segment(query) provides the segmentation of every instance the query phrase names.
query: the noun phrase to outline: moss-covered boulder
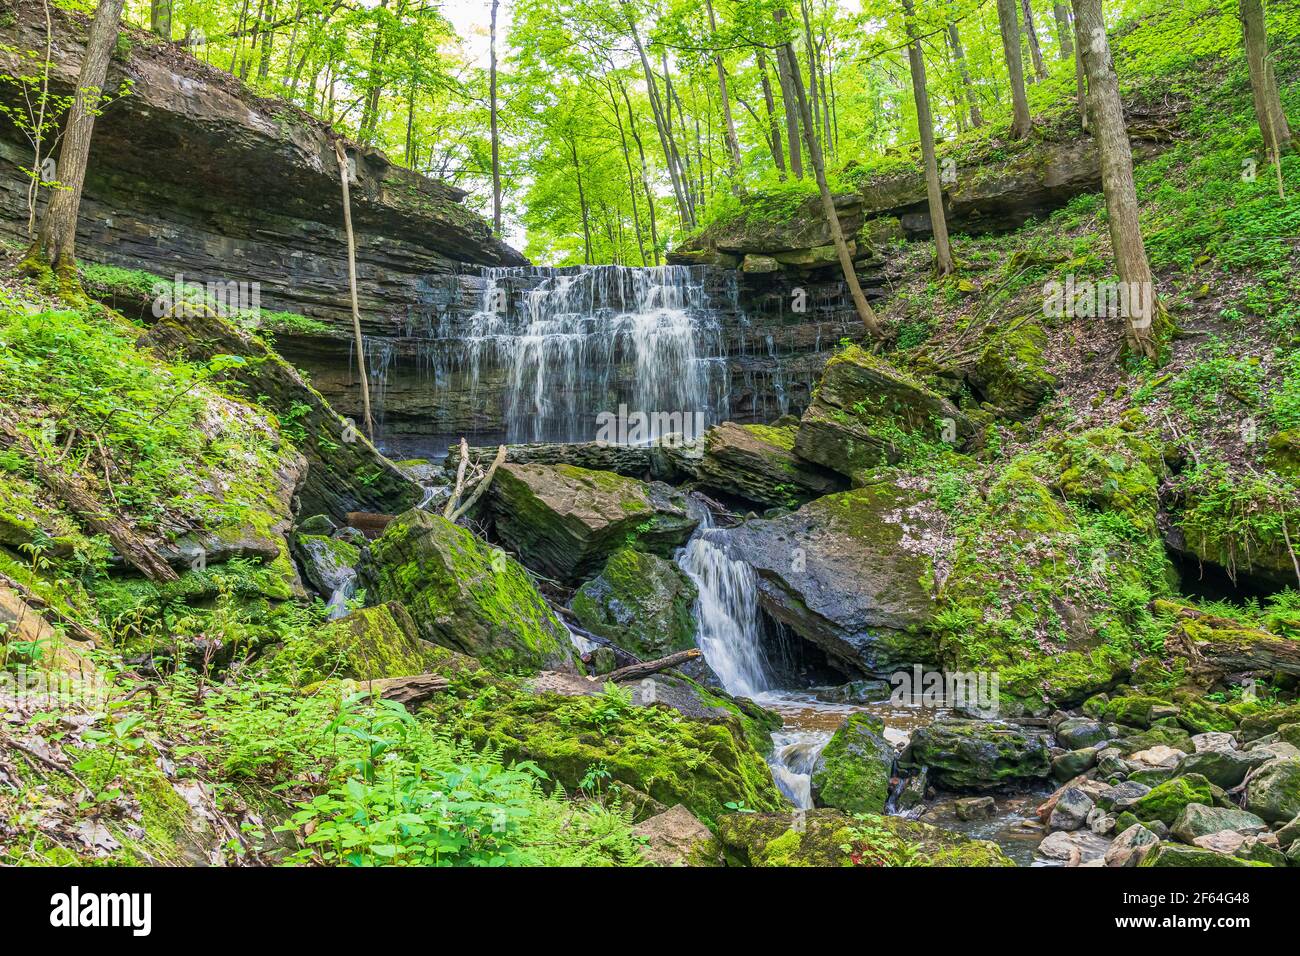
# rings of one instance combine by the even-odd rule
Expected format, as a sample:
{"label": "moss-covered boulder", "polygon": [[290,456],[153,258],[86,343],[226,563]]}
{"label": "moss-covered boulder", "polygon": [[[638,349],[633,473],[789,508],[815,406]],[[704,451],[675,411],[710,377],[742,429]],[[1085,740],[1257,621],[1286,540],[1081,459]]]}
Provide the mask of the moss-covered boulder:
{"label": "moss-covered boulder", "polygon": [[497,536],[527,565],[543,574],[568,582],[577,582],[598,573],[610,555],[621,547],[631,546],[665,556],[684,543],[699,522],[687,515],[685,496],[659,481],[647,483],[610,472],[595,471],[569,465],[505,464],[498,471],[490,492]]}
{"label": "moss-covered boulder", "polygon": [[1142,867],[1241,867],[1268,866],[1263,862],[1246,860],[1210,850],[1171,843],[1161,843],[1148,852],[1137,866]]}
{"label": "moss-covered boulder", "polygon": [[811,789],[815,805],[837,809],[850,813],[882,813],[888,800],[895,753],[895,748],[884,739],[884,721],[864,711],[853,714],[838,728],[817,759],[811,775]]}
{"label": "moss-covered boulder", "polygon": [[416,625],[402,604],[394,601],[373,607],[358,609],[316,631],[295,635],[271,661],[271,668],[274,673],[298,684],[307,684],[332,677],[350,678],[361,681],[416,675],[428,672],[449,658],[451,652],[419,638]]}
{"label": "moss-covered boulder", "polygon": [[416,509],[396,517],[372,546],[363,573],[378,599],[403,602],[424,639],[480,659],[487,666],[509,673],[532,673],[542,669],[573,669],[573,649],[568,632],[537,591],[525,569],[499,549],[493,549],[470,532],[444,518]]}
{"label": "moss-covered boulder", "polygon": [[1118,425],[1091,429],[1080,434],[1058,436],[1047,443],[1048,454],[1055,460],[1055,472],[1049,484],[1066,498],[1096,511],[1112,513],[1128,520],[1134,529],[1146,535],[1154,535],[1159,477],[1165,472],[1160,448],[1139,433]]}
{"label": "moss-covered boulder", "polygon": [[1170,833],[1176,838],[1190,844],[1200,837],[1226,830],[1235,831],[1244,834],[1259,834],[1268,832],[1268,825],[1256,815],[1232,807],[1214,807],[1193,803],[1186,806],[1172,825]]}
{"label": "moss-covered boulder", "polygon": [[1300,758],[1293,758],[1274,760],[1260,768],[1247,783],[1245,805],[1247,810],[1270,822],[1283,823],[1291,820],[1300,814]]}
{"label": "moss-covered boulder", "polygon": [[637,685],[601,690],[599,685],[571,675],[541,675],[524,688],[503,680],[438,696],[428,705],[444,729],[476,747],[497,749],[509,760],[534,762],[568,792],[610,796],[631,807],[639,820],[681,803],[708,826],[727,813],[728,804],[760,811],[774,811],[786,806],[741,717],[724,707],[710,707],[696,699],[668,702],[669,694]]}
{"label": "moss-covered boulder", "polygon": [[849,346],[829,360],[814,398],[801,419],[793,450],[802,458],[849,477],[858,471],[897,461],[901,455],[900,440],[913,432],[933,441],[963,442],[973,431],[968,419],[950,402],[930,389],[917,379],[857,346]]}
{"label": "moss-covered boulder", "polygon": [[810,500],[845,489],[848,483],[843,477],[802,459],[794,453],[797,426],[793,424],[777,426],[751,424],[743,425],[727,422],[711,429],[705,434],[703,455],[691,470],[697,480],[707,488],[759,504],[776,507],[795,507]]}
{"label": "moss-covered boulder", "polygon": [[940,786],[961,790],[988,790],[1012,784],[1047,779],[1050,772],[1049,751],[1044,737],[1008,723],[970,720],[937,720],[914,731],[904,760],[908,766],[928,767],[931,779]]}
{"label": "moss-covered boulder", "polygon": [[587,582],[575,593],[570,605],[579,624],[587,630],[645,659],[652,659],[695,646],[696,626],[692,609],[698,593],[694,584],[671,561],[631,548],[623,548],[613,554],[600,574]]}
{"label": "moss-covered boulder", "polygon": [[1171,827],[1189,804],[1213,805],[1215,801],[1212,786],[1206,778],[1197,774],[1189,774],[1159,783],[1130,807],[1131,812],[1142,821],[1159,820]]}
{"label": "moss-covered boulder", "polygon": [[1000,417],[1018,419],[1028,418],[1057,384],[1056,377],[1048,371],[1046,359],[1047,336],[1040,322],[1028,316],[1003,329],[998,329],[984,339],[982,349],[968,378],[970,384],[989,409]]}
{"label": "moss-covered boulder", "polygon": [[939,866],[966,867],[1012,866],[1013,862],[992,842],[976,840],[923,823],[897,817],[868,814],[856,819],[831,808],[800,812],[793,821],[790,814],[729,814],[720,819],[716,830],[728,865],[763,867]]}
{"label": "moss-covered boulder", "polygon": [[932,550],[945,520],[924,488],[906,488],[883,480],[866,487],[823,497],[777,519],[751,521],[712,535],[729,553],[753,566],[758,578],[760,604],[767,613],[822,649],[846,674],[864,676],[937,660],[937,650],[927,629],[934,611]]}
{"label": "moss-covered boulder", "polygon": [[315,591],[328,600],[336,600],[336,595],[344,599],[351,598],[355,589],[356,569],[361,557],[361,550],[357,545],[344,539],[331,536],[299,533],[294,538],[295,551],[301,562],[305,576]]}

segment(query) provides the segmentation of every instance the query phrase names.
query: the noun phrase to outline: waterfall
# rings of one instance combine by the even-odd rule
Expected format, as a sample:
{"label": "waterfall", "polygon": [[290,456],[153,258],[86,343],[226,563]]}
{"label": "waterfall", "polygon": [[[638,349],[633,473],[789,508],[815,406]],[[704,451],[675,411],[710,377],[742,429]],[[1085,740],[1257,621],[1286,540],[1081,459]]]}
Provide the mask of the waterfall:
{"label": "waterfall", "polygon": [[757,579],[751,566],[729,556],[724,547],[714,540],[711,513],[690,498],[692,515],[700,518],[700,529],[678,555],[678,564],[697,586],[698,594],[695,609],[698,647],[727,692],[737,696],[754,697],[771,687],[770,673],[761,645]]}
{"label": "waterfall", "polygon": [[645,267],[597,266],[571,270],[536,267],[485,268],[482,295],[465,340],[470,374],[476,382],[481,368],[491,360],[504,367],[506,395],[505,417],[508,442],[593,440],[600,413],[615,413],[620,405],[647,415],[677,415],[692,422],[700,414],[708,425],[727,417],[727,377],[720,324],[707,305],[701,283],[692,281],[690,268],[679,266]]}

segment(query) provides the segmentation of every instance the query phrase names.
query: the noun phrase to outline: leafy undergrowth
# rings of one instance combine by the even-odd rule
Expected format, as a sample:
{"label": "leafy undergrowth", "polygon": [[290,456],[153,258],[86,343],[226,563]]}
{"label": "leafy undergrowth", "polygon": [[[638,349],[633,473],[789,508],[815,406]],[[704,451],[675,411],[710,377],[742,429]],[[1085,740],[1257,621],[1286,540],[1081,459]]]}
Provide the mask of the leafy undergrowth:
{"label": "leafy undergrowth", "polygon": [[517,865],[635,865],[641,861],[639,841],[631,834],[630,812],[601,799],[570,798],[533,763],[506,763],[494,750],[474,751],[452,740],[434,722],[332,680],[307,692],[243,672],[217,684],[185,668],[147,686],[120,672],[93,706],[42,707],[24,695],[0,694],[0,732],[8,745],[0,751],[0,860],[7,864],[96,863],[115,865],[221,862],[231,864],[484,866]]}

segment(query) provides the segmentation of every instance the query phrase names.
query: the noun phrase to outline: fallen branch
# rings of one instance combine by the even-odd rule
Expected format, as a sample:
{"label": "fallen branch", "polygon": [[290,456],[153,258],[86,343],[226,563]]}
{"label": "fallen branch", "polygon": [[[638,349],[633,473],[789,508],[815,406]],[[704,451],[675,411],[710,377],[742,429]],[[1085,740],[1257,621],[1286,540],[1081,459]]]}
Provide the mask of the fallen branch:
{"label": "fallen branch", "polygon": [[464,491],[466,472],[468,465],[468,447],[466,439],[462,436],[460,444],[460,458],[457,468],[456,478],[453,490],[444,508],[443,517],[451,520],[457,504]]}
{"label": "fallen branch", "polygon": [[100,636],[83,625],[72,619],[57,608],[47,602],[25,585],[6,574],[0,572],[0,584],[14,590],[24,602],[41,615],[51,618],[59,625],[67,630],[68,636],[76,640],[99,646]]}
{"label": "fallen branch", "polygon": [[477,485],[466,501],[450,516],[450,520],[455,521],[467,513],[477,502],[490,485],[499,466],[504,462],[507,452],[507,446],[503,444],[499,446],[497,454],[483,479]]}
{"label": "fallen branch", "polygon": [[0,432],[31,464],[43,484],[62,500],[94,531],[106,535],[119,555],[156,584],[178,580],[178,575],[146,539],[127,523],[112,515],[79,477],[67,474],[47,461],[27,435],[19,431],[10,421],[0,416]]}
{"label": "fallen branch", "polygon": [[380,679],[364,682],[370,696],[395,701],[407,706],[417,704],[450,687],[450,679],[436,674],[422,674],[413,676]]}
{"label": "fallen branch", "polygon": [[701,651],[695,647],[655,660],[631,665],[600,676],[587,678],[591,680],[599,680],[609,682],[620,682],[633,680],[679,666],[701,656]]}

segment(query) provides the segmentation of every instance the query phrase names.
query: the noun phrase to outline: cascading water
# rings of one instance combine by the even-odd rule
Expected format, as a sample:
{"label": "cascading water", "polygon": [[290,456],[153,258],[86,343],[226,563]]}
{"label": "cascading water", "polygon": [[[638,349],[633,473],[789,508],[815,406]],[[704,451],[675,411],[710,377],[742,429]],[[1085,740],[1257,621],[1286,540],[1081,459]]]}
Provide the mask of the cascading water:
{"label": "cascading water", "polygon": [[[697,625],[697,643],[705,659],[728,693],[769,703],[780,701],[785,695],[774,689],[771,670],[762,646],[757,576],[750,565],[729,555],[723,543],[718,541],[711,511],[693,498],[687,500],[690,513],[701,521],[697,532],[677,556],[678,564],[697,586],[698,596],[694,609]],[[812,807],[810,776],[818,755],[830,737],[830,731],[787,729],[773,734],[773,750],[769,762],[776,785],[798,808]]]}
{"label": "cascading water", "polygon": [[[640,268],[601,266],[570,270],[524,267],[486,269],[479,309],[472,317],[465,343],[472,378],[491,360],[505,367],[507,442],[586,441],[596,437],[597,417],[603,413],[617,414],[620,405],[646,415],[678,415],[677,421],[703,419],[706,425],[722,420],[727,414],[727,377],[720,327],[707,305],[701,284],[692,281],[690,268],[679,266]],[[657,437],[653,428],[644,438]]]}
{"label": "cascading water", "polygon": [[756,575],[750,566],[730,557],[722,546],[709,537],[713,527],[711,512],[690,499],[692,515],[700,519],[700,528],[678,555],[678,564],[699,589],[695,612],[697,623],[697,643],[706,661],[730,694],[752,698],[770,688],[770,678],[761,643]]}

